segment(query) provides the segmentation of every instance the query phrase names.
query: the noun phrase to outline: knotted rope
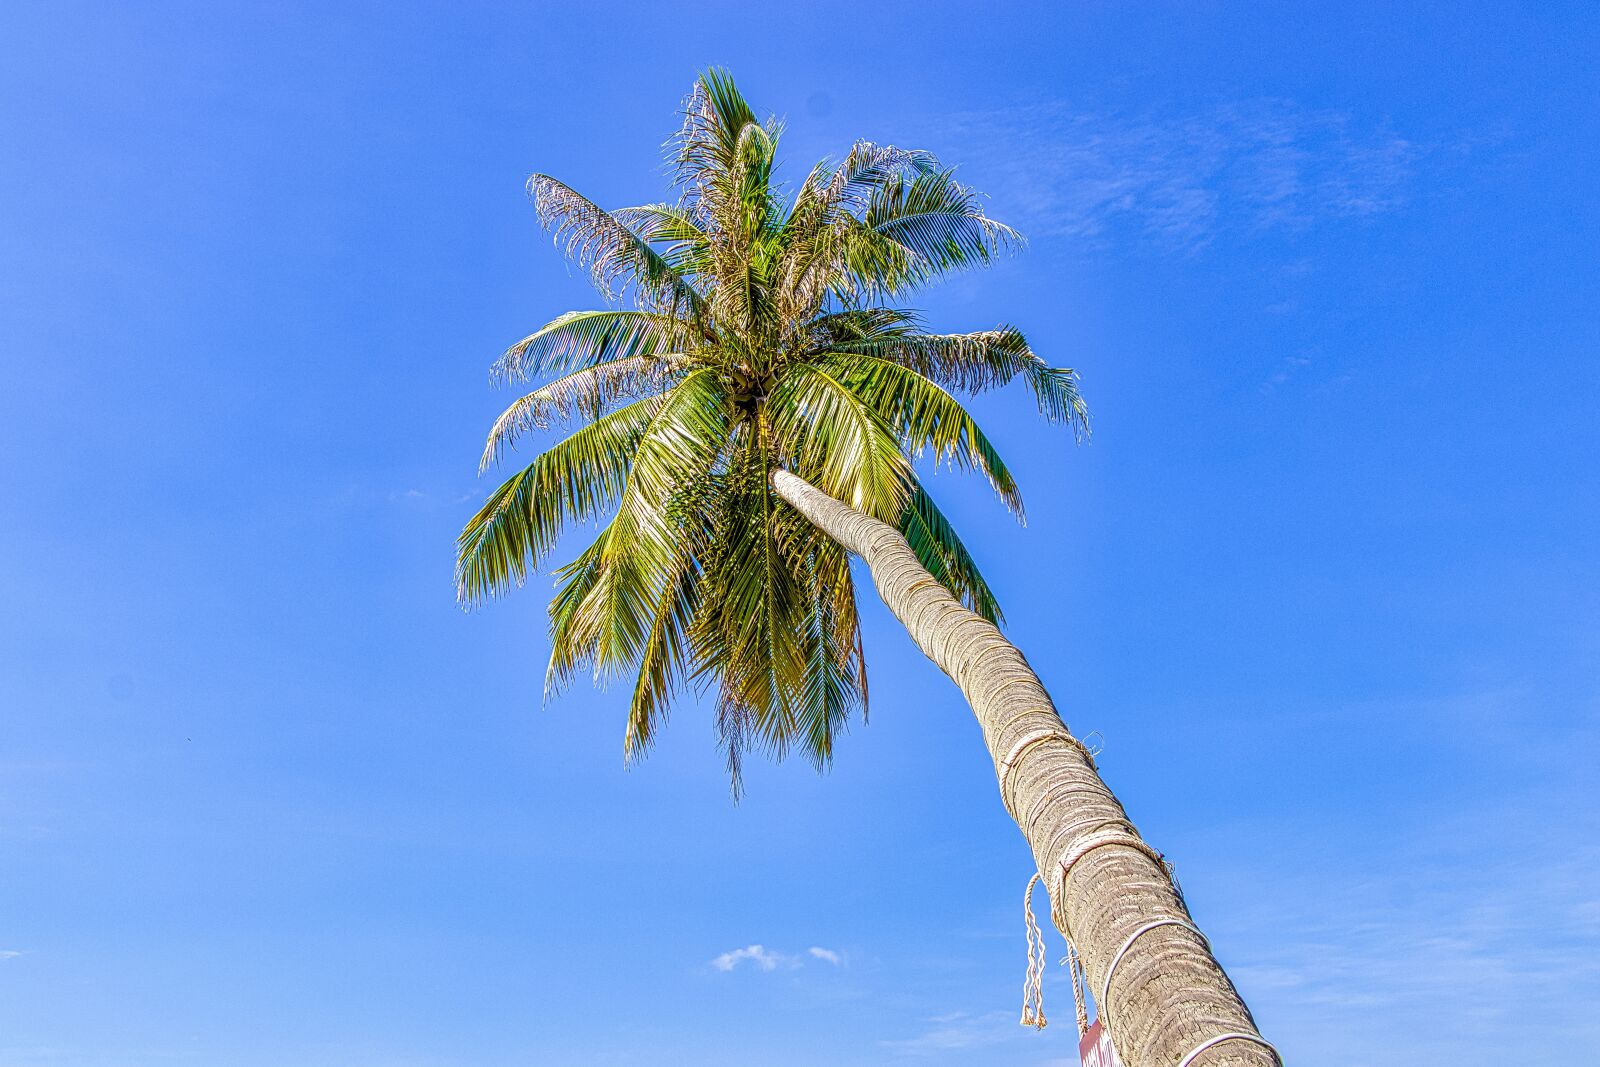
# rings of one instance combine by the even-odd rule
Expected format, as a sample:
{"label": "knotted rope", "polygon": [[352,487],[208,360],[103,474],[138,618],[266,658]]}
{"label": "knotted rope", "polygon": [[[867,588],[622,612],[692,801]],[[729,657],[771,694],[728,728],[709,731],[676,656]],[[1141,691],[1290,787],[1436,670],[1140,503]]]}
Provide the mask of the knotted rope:
{"label": "knotted rope", "polygon": [[1027,940],[1028,962],[1023,988],[1023,1005],[1020,1025],[1043,1029],[1047,1024],[1042,1005],[1042,984],[1046,955],[1043,937],[1032,907],[1032,891],[1042,878],[1036,873],[1030,880],[1025,891],[1024,902],[1025,932]]}
{"label": "knotted rope", "polygon": [[[1042,985],[1046,961],[1046,950],[1042,933],[1032,906],[1032,892],[1042,880],[1042,875],[1034,874],[1026,888],[1024,898],[1024,915],[1028,954],[1028,964],[1023,987],[1023,1006],[1020,1025],[1042,1029],[1048,1024],[1042,1004]],[[1073,989],[1078,1033],[1080,1038],[1087,1032],[1088,1022],[1084,986],[1085,975],[1080,958],[1071,942],[1067,941],[1068,955],[1060,961],[1068,967]]]}
{"label": "knotted rope", "polygon": [[1078,954],[1074,945],[1068,941],[1068,955],[1063,961],[1069,968],[1074,996],[1078,1031],[1080,1039],[1086,1035],[1088,1028],[1088,1021],[1084,990],[1085,974],[1081,959]]}
{"label": "knotted rope", "polygon": [[[1042,932],[1032,907],[1033,888],[1044,881],[1052,899],[1052,914],[1067,943],[1068,954],[1061,962],[1068,967],[1072,984],[1080,1039],[1087,1034],[1088,1018],[1084,986],[1088,978],[1065,918],[1065,900],[1069,879],[1079,861],[1091,852],[1110,846],[1128,848],[1146,855],[1166,876],[1181,906],[1187,906],[1171,862],[1141,838],[1125,817],[1097,813],[1070,823],[1052,836],[1056,839],[1078,837],[1048,868],[1055,877],[1053,885],[1039,872],[1030,877],[1024,896],[1024,914],[1028,959],[1020,1024],[1042,1030],[1047,1024],[1041,999],[1046,956]],[[1043,744],[1060,741],[1079,750],[1093,768],[1096,753],[1072,735],[1057,728],[1039,728],[1023,734],[997,762],[1002,803],[1029,835],[1042,813],[1071,793],[1100,793],[1092,786],[1079,783],[1058,792],[1048,789],[1025,813],[1018,813],[1013,792],[1013,773],[1026,753]],[[1145,934],[1168,925],[1187,929],[1209,948],[1205,935],[1186,918],[1171,916],[1148,921],[1131,932],[1113,954],[1097,999],[1098,1013],[1109,1035],[1111,1031],[1110,988],[1118,967],[1135,942]],[[1248,1041],[1267,1048],[1281,1067],[1283,1059],[1274,1046],[1255,1033],[1227,1032],[1202,1041],[1179,1061],[1176,1067],[1191,1067],[1203,1052],[1228,1041]]]}

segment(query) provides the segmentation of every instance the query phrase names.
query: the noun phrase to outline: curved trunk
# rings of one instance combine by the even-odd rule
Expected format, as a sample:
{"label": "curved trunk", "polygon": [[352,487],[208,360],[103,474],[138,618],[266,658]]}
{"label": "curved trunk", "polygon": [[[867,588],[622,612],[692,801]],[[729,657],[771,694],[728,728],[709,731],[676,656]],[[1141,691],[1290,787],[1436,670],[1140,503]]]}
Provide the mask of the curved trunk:
{"label": "curved trunk", "polygon": [[863,558],[886,605],[903,623],[918,646],[961,688],[978,720],[998,773],[1002,799],[1029,843],[1051,898],[1053,921],[1080,953],[1104,1022],[1126,1067],[1271,1067],[1278,1061],[1260,1037],[1244,1003],[1196,929],[1158,854],[1140,839],[1119,802],[1099,777],[1089,753],[1071,735],[1023,655],[989,622],[964,607],[926,571],[897,529],[845,506],[788,471],[777,471],[771,481],[778,494],[847,550]]}

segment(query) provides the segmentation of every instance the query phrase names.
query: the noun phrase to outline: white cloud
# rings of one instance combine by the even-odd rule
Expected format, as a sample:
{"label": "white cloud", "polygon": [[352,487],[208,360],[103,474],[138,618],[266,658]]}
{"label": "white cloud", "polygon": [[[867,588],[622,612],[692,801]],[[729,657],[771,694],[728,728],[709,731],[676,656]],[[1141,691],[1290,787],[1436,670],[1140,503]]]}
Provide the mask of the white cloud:
{"label": "white cloud", "polygon": [[797,966],[799,961],[795,957],[770,950],[760,944],[753,944],[742,948],[728,951],[711,960],[711,966],[722,972],[730,972],[744,962],[749,962],[762,971],[771,972],[780,966],[789,967]]}
{"label": "white cloud", "polygon": [[952,116],[941,135],[956,139],[944,152],[953,158],[982,159],[970,175],[992,198],[1000,215],[1036,235],[1055,234],[1094,244],[1127,231],[1165,246],[1191,250],[1204,246],[1223,230],[1299,229],[1329,218],[1369,217],[1394,210],[1405,203],[1410,177],[1427,148],[1382,125],[1365,126],[1342,112],[1307,109],[1290,101],[1254,99],[1222,103],[1200,111],[1117,114],[1053,102]]}
{"label": "white cloud", "polygon": [[770,972],[780,968],[793,969],[801,967],[807,957],[836,966],[843,966],[844,956],[838,951],[819,946],[811,946],[804,955],[788,953],[770,949],[761,944],[752,944],[725,952],[710,961],[710,965],[717,971],[727,973],[746,963],[763,972]]}
{"label": "white cloud", "polygon": [[0,960],[5,960],[19,957],[25,953],[21,950],[0,950]]}

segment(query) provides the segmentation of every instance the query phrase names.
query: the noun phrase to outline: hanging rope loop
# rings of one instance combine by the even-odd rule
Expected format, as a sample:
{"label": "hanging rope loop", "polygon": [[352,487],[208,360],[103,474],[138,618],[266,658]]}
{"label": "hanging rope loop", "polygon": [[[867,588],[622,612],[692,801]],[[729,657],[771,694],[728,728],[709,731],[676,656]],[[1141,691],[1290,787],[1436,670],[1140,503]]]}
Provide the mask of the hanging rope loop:
{"label": "hanging rope loop", "polygon": [[1068,956],[1061,961],[1068,966],[1073,990],[1076,1012],[1076,1021],[1080,1040],[1087,1034],[1088,1022],[1084,986],[1086,976],[1081,959],[1070,940],[1067,944]]}
{"label": "hanging rope loop", "polygon": [[[1042,988],[1046,959],[1046,951],[1042,932],[1032,906],[1033,889],[1043,881],[1042,876],[1036,872],[1030,879],[1024,894],[1024,915],[1028,952],[1028,965],[1024,983],[1024,993],[1021,1025],[1042,1029],[1047,1025],[1042,1003]],[[1084,991],[1085,975],[1081,959],[1069,939],[1067,945],[1068,954],[1060,962],[1068,967],[1074,996],[1077,1028],[1080,1039],[1087,1033],[1088,1024],[1086,1000]]]}
{"label": "hanging rope loop", "polygon": [[1036,872],[1028,883],[1024,897],[1024,911],[1028,956],[1028,962],[1023,989],[1023,1005],[1020,1024],[1042,1030],[1047,1024],[1042,1005],[1042,984],[1046,958],[1043,936],[1033,911],[1032,896],[1034,888],[1042,879]]}

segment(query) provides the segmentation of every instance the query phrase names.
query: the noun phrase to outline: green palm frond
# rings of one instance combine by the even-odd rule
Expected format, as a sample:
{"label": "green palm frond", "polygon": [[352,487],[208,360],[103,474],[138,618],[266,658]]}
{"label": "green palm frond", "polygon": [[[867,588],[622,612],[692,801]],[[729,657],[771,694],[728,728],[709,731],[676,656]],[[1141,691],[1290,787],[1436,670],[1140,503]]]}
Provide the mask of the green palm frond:
{"label": "green palm frond", "polygon": [[794,548],[793,538],[784,536],[785,527],[792,530],[797,518],[774,494],[761,475],[771,460],[766,434],[757,423],[740,429],[719,487],[706,512],[709,533],[704,560],[703,600],[691,633],[697,680],[715,689],[718,734],[735,778],[745,749],[755,743],[781,754],[794,730],[794,692],[803,675],[804,659],[794,624],[805,592],[787,548]]}
{"label": "green palm frond", "polygon": [[1003,619],[999,604],[955,530],[924,489],[918,485],[898,526],[925,568],[973,611],[998,624]]}
{"label": "green palm frond", "polygon": [[975,393],[1002,386],[1020,378],[1036,398],[1041,414],[1051,421],[1067,423],[1079,436],[1088,434],[1088,410],[1077,390],[1077,376],[1072,369],[1052,367],[1033,352],[1022,334],[1012,326],[963,334],[930,335],[889,326],[851,338],[844,337],[825,343],[834,351],[861,354],[895,362],[950,388]]}
{"label": "green palm frond", "polygon": [[630,704],[624,742],[624,758],[632,760],[647,752],[667,715],[673,695],[690,669],[689,634],[698,612],[701,575],[694,560],[685,553],[655,606],[653,622],[640,658],[639,671]]}
{"label": "green palm frond", "polygon": [[555,572],[557,591],[549,606],[550,628],[552,650],[546,673],[544,692],[546,702],[558,694],[581,668],[593,662],[596,639],[579,625],[585,621],[579,611],[600,579],[604,556],[611,532],[609,524],[578,557]]}
{"label": "green palm frond", "polygon": [[818,356],[818,365],[882,418],[900,439],[901,446],[915,456],[928,449],[935,462],[948,461],[965,468],[981,470],[1005,505],[1020,518],[1023,510],[1020,492],[1002,459],[976,422],[954,398],[934,382],[912,370],[889,361],[870,356],[828,353]]}
{"label": "green palm frond", "polygon": [[692,280],[711,271],[713,266],[710,237],[681,206],[667,204],[651,204],[617,210],[611,214],[646,241],[657,247],[667,263],[681,274]]}
{"label": "green palm frond", "polygon": [[553,421],[564,421],[580,416],[591,420],[605,413],[620,401],[660,392],[684,371],[685,359],[678,353],[630,357],[572,372],[520,398],[507,408],[492,426],[480,463],[480,473],[496,463],[518,438],[530,431],[549,429]]}
{"label": "green palm frond", "polygon": [[459,535],[457,581],[462,602],[474,604],[522,583],[575,521],[600,523],[593,541],[555,574],[547,696],[586,670],[600,683],[630,678],[624,754],[633,759],[650,749],[677,698],[691,692],[709,700],[737,795],[746,754],[800,752],[821,768],[832,760],[837,738],[867,706],[867,675],[850,557],[773,491],[772,474],[785,468],[860,511],[898,526],[928,571],[974,611],[998,621],[999,605],[970,553],[918,480],[914,458],[982,472],[1009,508],[1021,514],[1016,482],[987,437],[955,397],[1022,381],[1045,417],[1084,433],[1088,420],[1073,371],[1050,367],[1011,326],[967,334],[928,334],[914,313],[882,304],[953,270],[984,264],[1021,240],[928,152],[858,141],[840,160],[819,162],[790,195],[777,179],[781,123],[758,115],[724,71],[712,70],[696,80],[670,148],[676,202],[606,210],[548,175],[534,175],[528,191],[557,244],[607,295],[628,297],[633,307],[565,314],[509,348],[495,367],[500,380],[538,382],[495,421],[482,458],[487,467],[533,431],[571,420],[580,426],[499,485]]}
{"label": "green palm frond", "polygon": [[1020,237],[1013,229],[982,214],[976,193],[954,181],[951,170],[918,173],[908,180],[896,175],[875,188],[863,220],[867,228],[907,250],[917,260],[916,282],[925,282],[948,271],[986,264],[999,252],[1020,243]]}
{"label": "green palm frond", "polygon": [[831,762],[835,737],[845,729],[854,710],[866,708],[865,665],[848,556],[838,545],[819,540],[812,555],[807,580],[813,596],[803,637],[806,657],[805,672],[795,713],[807,755],[819,769]]}
{"label": "green palm frond", "polygon": [[598,676],[606,676],[638,664],[650,626],[651,610],[681,565],[684,524],[672,505],[675,496],[707,476],[724,447],[727,406],[714,372],[703,369],[691,373],[667,394],[639,438],[617,512],[610,526],[597,586],[578,610],[588,633],[595,634],[594,663]]}
{"label": "green palm frond", "polygon": [[673,143],[680,185],[691,185],[716,181],[736,169],[739,138],[745,127],[760,122],[754,111],[738,90],[728,72],[721,69],[713,69],[701,74],[684,105],[682,125]]}
{"label": "green palm frond", "polygon": [[569,311],[508,348],[494,365],[493,376],[502,381],[520,381],[644,355],[661,354],[680,350],[695,340],[691,327],[680,319],[652,312],[628,310]]}
{"label": "green palm frond", "polygon": [[628,478],[636,445],[665,400],[649,397],[596,420],[555,445],[495,489],[458,538],[457,588],[459,597],[466,603],[476,603],[523,584],[530,569],[536,569],[567,523],[591,518],[621,497]]}
{"label": "green palm frond", "polygon": [[832,368],[807,364],[794,367],[779,383],[767,402],[777,452],[790,462],[797,473],[824,491],[860,510],[891,523],[899,516],[914,480],[908,458],[890,421],[834,373]]}

